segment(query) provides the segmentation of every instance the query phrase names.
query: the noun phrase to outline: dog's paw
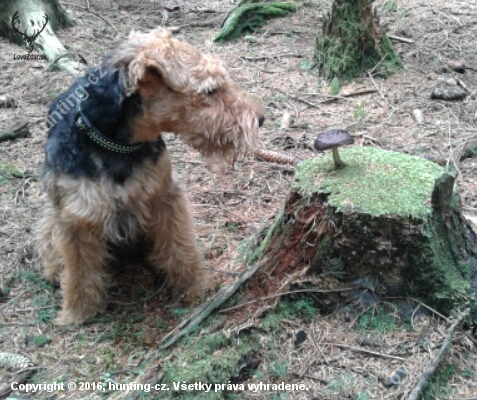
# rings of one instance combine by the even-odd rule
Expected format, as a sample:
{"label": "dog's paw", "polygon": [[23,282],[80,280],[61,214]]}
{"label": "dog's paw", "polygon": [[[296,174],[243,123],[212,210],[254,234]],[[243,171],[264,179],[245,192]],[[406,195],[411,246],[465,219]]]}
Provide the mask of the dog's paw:
{"label": "dog's paw", "polygon": [[58,326],[71,325],[71,324],[76,325],[80,325],[90,317],[91,317],[95,314],[82,315],[72,310],[61,310],[54,322],[54,324]]}

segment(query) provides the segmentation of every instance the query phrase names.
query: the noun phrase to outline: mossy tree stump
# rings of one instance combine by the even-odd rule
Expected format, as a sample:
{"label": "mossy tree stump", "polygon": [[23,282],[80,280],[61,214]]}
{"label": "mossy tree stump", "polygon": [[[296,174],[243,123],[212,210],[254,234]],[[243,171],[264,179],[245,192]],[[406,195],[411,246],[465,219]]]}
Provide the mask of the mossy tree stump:
{"label": "mossy tree stump", "polygon": [[314,57],[320,70],[325,77],[329,79],[336,77],[349,80],[358,76],[361,72],[372,69],[379,65],[378,72],[387,75],[391,69],[402,68],[402,63],[395,54],[388,38],[382,33],[377,15],[372,8],[373,0],[334,0],[330,14],[324,19],[322,32],[317,35],[315,42]]}
{"label": "mossy tree stump", "polygon": [[[241,293],[243,302],[259,298],[273,298],[291,288],[304,287],[290,284],[308,281],[313,282],[312,287],[326,293],[332,292],[336,302],[353,302],[366,293],[373,299],[406,296],[417,297],[446,314],[454,308],[475,303],[469,292],[471,271],[475,270],[477,249],[475,236],[459,212],[459,199],[454,187],[454,176],[437,165],[424,159],[399,153],[367,147],[355,147],[339,150],[346,167],[336,169],[330,154],[299,163],[291,190],[284,207],[264,236],[252,259],[264,265],[246,284]],[[249,309],[240,312],[250,315],[254,311]],[[257,306],[263,307],[267,304],[257,302]]]}
{"label": "mossy tree stump", "polygon": [[30,54],[34,49],[43,54],[50,63],[50,67],[56,67],[65,71],[74,76],[78,76],[85,71],[85,65],[75,60],[75,54],[67,50],[58,39],[55,34],[59,29],[74,26],[74,22],[63,9],[58,0],[1,0],[0,17],[0,37],[4,37],[14,43],[27,49]]}
{"label": "mossy tree stump", "polygon": [[258,1],[260,0],[241,0],[238,5],[231,10],[221,23],[221,31],[215,36],[214,41],[219,42],[236,39],[247,31],[253,33],[261,27],[265,21],[272,18],[281,17],[297,10],[298,5],[292,2]]}
{"label": "mossy tree stump", "polygon": [[74,25],[73,21],[69,17],[60,5],[58,0],[2,0],[3,7],[0,11],[0,36],[7,38],[12,42],[20,46],[25,46],[25,40],[19,32],[12,27],[12,17],[18,11],[18,20],[19,30],[26,33],[27,35],[31,35],[42,28],[45,21],[45,14],[48,15],[48,21],[51,28],[55,32],[60,28],[70,27]]}

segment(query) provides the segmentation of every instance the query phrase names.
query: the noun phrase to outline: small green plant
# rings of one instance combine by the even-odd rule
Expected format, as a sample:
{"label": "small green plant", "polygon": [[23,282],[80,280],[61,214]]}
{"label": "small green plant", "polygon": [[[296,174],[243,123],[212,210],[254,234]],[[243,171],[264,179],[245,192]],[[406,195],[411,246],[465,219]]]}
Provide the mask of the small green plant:
{"label": "small green plant", "polygon": [[339,279],[343,277],[344,273],[344,265],[341,259],[333,258],[335,259],[330,259],[327,257],[323,261],[323,275],[325,275],[333,277]]}
{"label": "small green plant", "polygon": [[101,364],[108,368],[111,366],[116,356],[112,347],[109,347],[101,349],[97,352],[97,357],[101,360]]}
{"label": "small green plant", "polygon": [[40,347],[44,345],[49,342],[49,339],[44,335],[38,335],[34,337],[33,342],[35,346]]}
{"label": "small green plant", "polygon": [[463,371],[462,369],[461,376],[465,378],[469,378],[469,379],[473,377],[474,373],[472,370],[468,369],[464,369]]}
{"label": "small green plant", "polygon": [[362,103],[360,103],[354,107],[353,114],[353,118],[359,120],[360,120],[364,119],[366,114],[365,115],[364,107]]}
{"label": "small green plant", "polygon": [[378,306],[373,309],[369,310],[362,315],[361,315],[357,322],[356,327],[359,330],[372,330],[377,331],[381,333],[385,333],[390,332],[394,330],[396,325],[393,317],[390,313],[386,306]]}
{"label": "small green plant", "polygon": [[274,378],[282,378],[286,375],[288,367],[286,361],[276,361],[271,364],[271,368],[270,372]]}
{"label": "small green plant", "polygon": [[31,307],[38,309],[37,320],[40,323],[50,323],[56,314],[55,305],[55,295],[51,283],[41,276],[29,270],[20,270],[9,277],[6,283],[10,282],[15,279],[22,283],[25,287],[27,292],[31,294]]}
{"label": "small green plant", "polygon": [[351,374],[345,374],[347,373],[343,374],[338,378],[330,382],[329,388],[331,391],[336,392],[342,395],[344,395],[354,386],[355,382],[355,377]]}
{"label": "small green plant", "polygon": [[368,400],[370,397],[369,393],[365,392],[360,392],[356,394],[356,399],[359,400]]}
{"label": "small green plant", "polygon": [[175,313],[177,317],[180,317],[189,313],[190,311],[189,309],[177,308],[178,309],[174,309],[174,313]]}
{"label": "small green plant", "polygon": [[[198,393],[174,389],[173,382],[207,382],[211,384],[226,384],[237,372],[237,363],[242,356],[251,350],[253,343],[248,335],[242,333],[239,340],[226,337],[222,332],[209,334],[188,336],[183,339],[180,352],[175,354],[173,358],[168,357],[168,353],[164,353],[164,358],[168,360],[164,362],[162,383],[166,384],[171,387],[171,391],[164,393],[164,399],[195,400]],[[229,398],[230,393],[223,391],[204,394],[200,399],[215,400]]]}
{"label": "small green plant", "polygon": [[398,9],[397,4],[392,1],[388,1],[384,4],[383,8],[384,12],[396,12]]}
{"label": "small green plant", "polygon": [[309,60],[301,60],[298,66],[300,70],[304,70],[305,71],[309,70],[310,64]]}
{"label": "small green plant", "polygon": [[100,375],[100,380],[102,381],[103,387],[108,387],[108,386],[110,382],[114,382],[112,378],[111,379],[111,374],[108,372],[104,372],[104,373]]}
{"label": "small green plant", "polygon": [[23,172],[17,167],[16,166],[12,164],[8,164],[0,163],[0,185],[6,181],[7,179],[11,179],[15,177],[20,178],[24,176]]}
{"label": "small green plant", "polygon": [[334,96],[338,94],[340,89],[340,81],[338,77],[336,75],[332,80],[330,84],[330,95]]}
{"label": "small green plant", "polygon": [[79,348],[83,348],[85,344],[87,338],[85,334],[81,332],[80,332],[75,335],[76,342],[76,346]]}
{"label": "small green plant", "polygon": [[271,95],[270,100],[272,102],[279,103],[284,101],[287,98],[282,94],[276,94],[272,96]]}
{"label": "small green plant", "polygon": [[309,320],[314,318],[317,314],[318,310],[314,307],[312,299],[308,296],[299,295],[301,296],[290,296],[290,299],[284,299],[280,301],[276,309],[267,313],[261,322],[261,328],[268,332],[276,331],[280,328],[280,324],[283,319],[294,320],[292,319],[301,318]]}
{"label": "small green plant", "polygon": [[442,398],[446,398],[453,397],[454,389],[448,385],[449,382],[455,374],[455,370],[454,366],[450,364],[446,364],[441,367],[434,375],[427,386],[424,395],[420,398],[423,400],[432,400]]}
{"label": "small green plant", "polygon": [[399,12],[397,20],[397,26],[398,28],[402,28],[405,26],[406,22],[406,18],[410,12],[410,9],[408,8],[404,8],[406,9],[403,9]]}

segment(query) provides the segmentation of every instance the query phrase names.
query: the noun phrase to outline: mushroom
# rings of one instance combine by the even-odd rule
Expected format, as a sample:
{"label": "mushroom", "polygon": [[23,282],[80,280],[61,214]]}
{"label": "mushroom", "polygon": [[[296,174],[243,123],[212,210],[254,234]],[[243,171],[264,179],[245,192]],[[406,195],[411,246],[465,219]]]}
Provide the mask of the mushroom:
{"label": "mushroom", "polygon": [[344,162],[339,158],[338,147],[346,145],[353,144],[354,140],[352,136],[346,131],[341,129],[333,129],[320,134],[314,141],[314,147],[315,149],[323,151],[328,149],[332,149],[333,153],[333,158],[336,168],[345,166]]}

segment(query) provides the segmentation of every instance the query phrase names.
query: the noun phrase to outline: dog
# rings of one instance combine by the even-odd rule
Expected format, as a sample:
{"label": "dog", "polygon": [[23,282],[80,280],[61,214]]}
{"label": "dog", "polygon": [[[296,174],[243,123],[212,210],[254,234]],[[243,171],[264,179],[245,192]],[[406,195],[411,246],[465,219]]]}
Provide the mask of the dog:
{"label": "dog", "polygon": [[70,88],[52,102],[46,122],[48,136],[44,147],[45,157],[42,173],[42,183],[48,198],[36,233],[37,249],[47,278],[53,280],[59,275],[62,292],[62,306],[55,323],[60,324],[80,324],[97,313],[103,304],[108,280],[106,266],[119,261],[121,249],[139,249],[145,260],[156,270],[164,273],[169,287],[176,294],[192,293],[200,283],[203,256],[196,242],[190,203],[172,173],[171,163],[161,132],[171,132],[200,153],[211,163],[223,165],[256,148],[258,131],[264,120],[261,107],[240,90],[228,75],[222,62],[212,55],[205,55],[191,45],[172,39],[168,29],[159,28],[149,33],[132,32],[128,40],[104,59],[101,64],[76,80]]}

